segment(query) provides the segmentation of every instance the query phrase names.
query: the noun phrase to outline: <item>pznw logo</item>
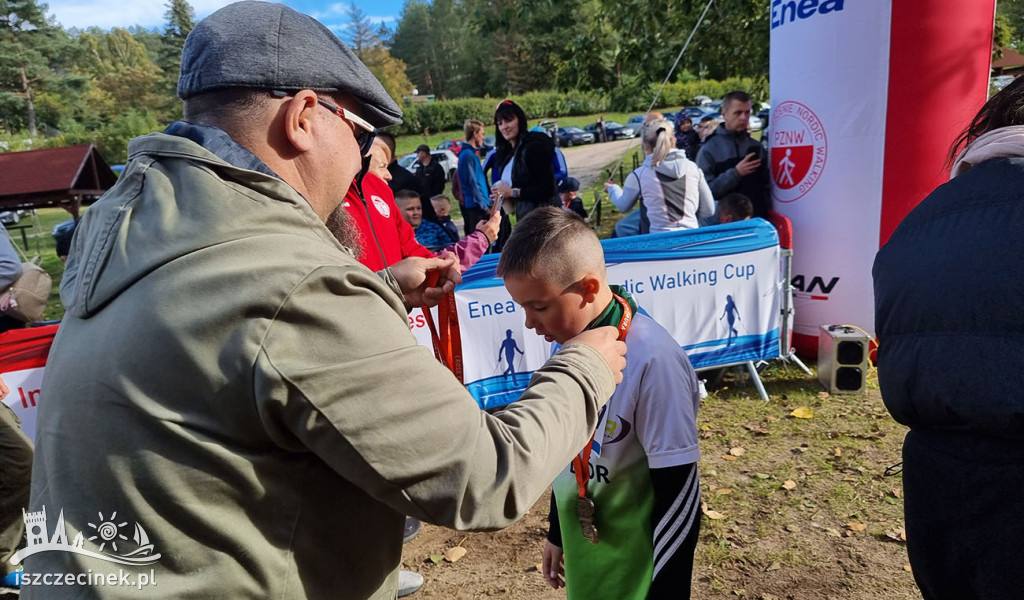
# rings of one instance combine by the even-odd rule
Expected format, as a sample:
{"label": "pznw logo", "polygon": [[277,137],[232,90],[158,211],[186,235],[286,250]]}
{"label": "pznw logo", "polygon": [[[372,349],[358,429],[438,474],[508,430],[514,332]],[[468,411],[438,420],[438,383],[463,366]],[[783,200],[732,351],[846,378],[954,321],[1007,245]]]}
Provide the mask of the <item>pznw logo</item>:
{"label": "pznw logo", "polygon": [[[45,505],[41,511],[28,513],[23,510],[27,546],[11,557],[10,563],[16,565],[29,556],[46,551],[57,551],[70,552],[118,564],[139,566],[153,564],[162,556],[158,553],[154,553],[154,546],[150,542],[145,531],[139,523],[135,523],[131,541],[122,532],[128,525],[127,521],[118,522],[116,511],[105,518],[103,513],[99,513],[95,523],[89,521],[87,531],[80,531],[71,543],[68,542],[62,509],[52,535],[47,542],[48,531]],[[86,540],[99,547],[94,551],[86,548]]]}
{"label": "pznw logo", "polygon": [[771,138],[771,167],[774,184],[773,197],[782,202],[792,202],[803,196],[812,189],[821,177],[827,163],[828,147],[824,126],[816,114],[805,105],[792,101],[785,101],[772,109],[770,130]]}

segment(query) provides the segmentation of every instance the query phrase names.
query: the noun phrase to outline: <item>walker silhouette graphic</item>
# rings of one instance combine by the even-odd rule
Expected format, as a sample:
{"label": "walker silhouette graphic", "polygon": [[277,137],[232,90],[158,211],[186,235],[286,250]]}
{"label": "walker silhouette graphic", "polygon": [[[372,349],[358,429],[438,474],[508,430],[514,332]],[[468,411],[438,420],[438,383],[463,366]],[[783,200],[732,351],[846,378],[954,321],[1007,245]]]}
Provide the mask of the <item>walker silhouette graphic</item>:
{"label": "walker silhouette graphic", "polygon": [[57,523],[49,542],[46,541],[48,531],[45,505],[42,510],[35,512],[26,512],[23,508],[23,518],[26,529],[26,547],[14,554],[10,560],[11,564],[16,565],[29,556],[40,552],[51,551],[71,552],[119,564],[141,566],[155,563],[162,555],[153,553],[154,547],[150,542],[145,531],[139,523],[135,524],[133,539],[137,548],[122,555],[103,551],[109,543],[112,552],[120,552],[117,544],[126,542],[130,539],[121,533],[121,528],[128,525],[127,521],[116,522],[116,511],[106,518],[99,512],[98,524],[88,523],[88,527],[96,532],[85,539],[100,545],[97,552],[86,550],[82,532],[78,532],[71,544],[67,539],[63,510],[61,509]]}
{"label": "walker silhouette graphic", "polygon": [[511,375],[514,381],[517,374],[515,370],[515,352],[519,352],[520,355],[524,355],[523,350],[519,349],[516,341],[512,336],[512,329],[506,330],[506,337],[501,343],[498,355],[498,367],[501,363],[503,353],[507,366],[502,375]]}
{"label": "walker silhouette graphic", "polygon": [[782,185],[787,184],[791,186],[795,184],[792,175],[793,170],[796,165],[790,158],[793,149],[787,148],[785,157],[782,158],[778,163],[781,173],[778,177],[779,184]]}
{"label": "walker silhouette graphic", "polygon": [[731,294],[726,296],[727,302],[723,314],[719,317],[720,322],[723,318],[727,318],[729,329],[727,343],[727,347],[731,346],[734,337],[738,336],[738,331],[735,327],[735,322],[740,319],[739,312]]}

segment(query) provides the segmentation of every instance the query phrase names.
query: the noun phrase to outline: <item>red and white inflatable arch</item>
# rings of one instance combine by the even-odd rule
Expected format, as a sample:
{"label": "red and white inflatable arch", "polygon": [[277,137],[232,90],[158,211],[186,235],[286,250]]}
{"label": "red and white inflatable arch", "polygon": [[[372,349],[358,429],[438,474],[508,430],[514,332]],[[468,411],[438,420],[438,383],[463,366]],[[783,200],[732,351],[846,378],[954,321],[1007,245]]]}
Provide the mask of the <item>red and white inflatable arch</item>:
{"label": "red and white inflatable arch", "polygon": [[852,324],[873,332],[873,302],[871,267],[875,254],[904,216],[935,187],[949,178],[946,159],[951,143],[987,99],[995,1],[987,0],[772,0],[770,67],[771,97],[770,140],[775,210],[792,219],[794,234],[794,343],[801,354],[815,355],[819,324]]}

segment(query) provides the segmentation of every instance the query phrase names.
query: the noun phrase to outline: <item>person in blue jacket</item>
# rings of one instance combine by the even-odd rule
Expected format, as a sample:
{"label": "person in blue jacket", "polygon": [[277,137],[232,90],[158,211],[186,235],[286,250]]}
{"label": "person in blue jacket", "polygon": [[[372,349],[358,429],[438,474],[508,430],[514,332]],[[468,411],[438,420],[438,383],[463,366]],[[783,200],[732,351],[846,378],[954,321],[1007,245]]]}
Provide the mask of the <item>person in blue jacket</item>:
{"label": "person in blue jacket", "polygon": [[873,270],[879,382],[884,402],[895,419],[910,428],[903,446],[903,481],[908,554],[916,582],[926,600],[957,600],[1019,598],[1024,594],[1024,569],[1020,569],[1019,546],[1024,538],[1021,492],[1024,488],[1024,324],[1024,271],[1017,261],[1024,253],[1024,76],[990,98],[953,146],[951,180],[937,188],[906,216],[876,257]]}

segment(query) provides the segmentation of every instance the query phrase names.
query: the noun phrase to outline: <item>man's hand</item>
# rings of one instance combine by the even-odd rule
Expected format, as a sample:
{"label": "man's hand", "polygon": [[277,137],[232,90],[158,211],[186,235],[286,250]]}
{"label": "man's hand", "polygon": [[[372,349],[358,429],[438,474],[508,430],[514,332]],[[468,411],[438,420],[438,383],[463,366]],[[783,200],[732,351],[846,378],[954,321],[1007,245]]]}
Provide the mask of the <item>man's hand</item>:
{"label": "man's hand", "polygon": [[451,253],[445,253],[441,256],[436,258],[408,257],[390,267],[391,272],[402,290],[406,304],[411,307],[431,307],[437,305],[444,296],[452,292],[457,284],[461,282],[461,276],[457,259]]}
{"label": "man's hand", "polygon": [[488,220],[478,222],[475,229],[484,233],[487,238],[489,243],[494,243],[498,236],[501,219],[501,210],[495,207]]}
{"label": "man's hand", "polygon": [[751,152],[742,159],[735,167],[740,176],[743,177],[749,175],[761,166],[761,160],[757,157],[757,153]]}
{"label": "man's hand", "polygon": [[556,546],[549,541],[545,541],[542,558],[542,575],[551,587],[556,590],[565,586],[564,570],[563,551],[561,547]]}
{"label": "man's hand", "polygon": [[580,343],[590,346],[599,352],[612,370],[616,385],[622,382],[622,371],[626,364],[625,354],[626,350],[626,343],[617,340],[618,330],[610,325],[585,331],[567,341],[566,345],[573,343]]}

